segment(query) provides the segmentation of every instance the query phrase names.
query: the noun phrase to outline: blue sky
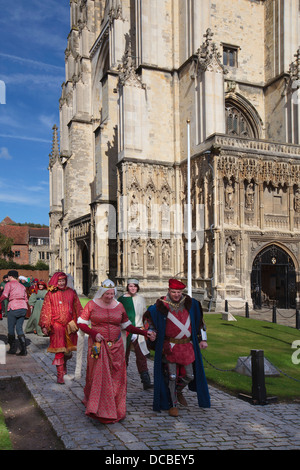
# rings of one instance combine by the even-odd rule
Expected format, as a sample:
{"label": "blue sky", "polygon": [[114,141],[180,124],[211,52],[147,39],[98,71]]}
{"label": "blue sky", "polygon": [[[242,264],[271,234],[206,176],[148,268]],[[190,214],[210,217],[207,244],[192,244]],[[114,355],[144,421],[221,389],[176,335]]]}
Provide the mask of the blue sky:
{"label": "blue sky", "polygon": [[61,93],[61,86],[64,81],[64,54],[67,44],[67,37],[70,31],[70,11],[69,0],[14,0],[10,2],[0,0],[0,151],[0,221],[7,216],[19,223],[30,222],[49,225],[49,176],[47,170],[52,143],[52,128],[55,123],[59,126],[59,100]]}

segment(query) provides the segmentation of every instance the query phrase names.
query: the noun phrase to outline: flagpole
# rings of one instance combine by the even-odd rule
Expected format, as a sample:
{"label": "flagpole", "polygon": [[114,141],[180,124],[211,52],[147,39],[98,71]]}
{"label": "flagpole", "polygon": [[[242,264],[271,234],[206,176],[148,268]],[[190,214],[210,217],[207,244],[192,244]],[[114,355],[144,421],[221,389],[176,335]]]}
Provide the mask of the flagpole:
{"label": "flagpole", "polygon": [[188,295],[192,297],[192,268],[191,245],[191,186],[191,179],[190,156],[190,120],[187,120],[187,145],[188,149],[187,162],[187,208],[188,212],[187,217],[187,230],[188,246],[187,269],[187,283]]}

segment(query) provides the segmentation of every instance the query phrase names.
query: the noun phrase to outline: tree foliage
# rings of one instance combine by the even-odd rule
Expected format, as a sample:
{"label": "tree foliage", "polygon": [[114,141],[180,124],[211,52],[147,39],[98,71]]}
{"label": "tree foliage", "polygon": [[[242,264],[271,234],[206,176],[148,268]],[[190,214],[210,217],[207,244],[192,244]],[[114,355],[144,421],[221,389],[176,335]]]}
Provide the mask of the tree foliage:
{"label": "tree foliage", "polygon": [[7,237],[4,235],[0,233],[0,257],[7,257],[11,260],[14,256],[14,254],[12,250],[12,247],[14,243],[14,240],[11,238]]}

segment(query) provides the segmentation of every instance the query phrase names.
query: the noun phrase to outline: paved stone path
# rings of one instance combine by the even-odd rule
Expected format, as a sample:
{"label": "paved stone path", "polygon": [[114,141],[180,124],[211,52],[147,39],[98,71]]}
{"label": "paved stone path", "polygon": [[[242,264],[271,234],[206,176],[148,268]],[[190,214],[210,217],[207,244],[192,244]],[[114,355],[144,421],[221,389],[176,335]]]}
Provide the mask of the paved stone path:
{"label": "paved stone path", "polygon": [[[180,451],[211,450],[291,450],[300,449],[300,404],[271,404],[264,406],[255,406],[236,398],[213,387],[209,387],[211,396],[211,409],[202,409],[197,406],[195,395],[187,390],[186,394],[189,404],[188,408],[181,407],[178,419],[170,417],[166,411],[160,413],[152,411],[152,391],[144,391],[137,375],[133,353],[128,369],[127,415],[125,420],[119,423],[104,425],[93,420],[85,415],[85,408],[82,402],[85,373],[84,366],[80,380],[74,380],[75,364],[75,355],[68,363],[68,374],[65,385],[57,385],[56,380],[56,370],[52,365],[53,355],[46,352],[48,339],[31,334],[26,336],[30,343],[28,349],[29,355],[24,357],[6,355],[6,364],[0,364],[0,379],[6,377],[21,376],[38,405],[43,411],[68,450],[107,450],[112,451],[125,450],[129,451],[138,450],[160,451],[165,453],[172,450]],[[3,340],[7,333],[5,318],[0,324],[0,340]],[[152,375],[152,361],[148,361],[151,375]]]}

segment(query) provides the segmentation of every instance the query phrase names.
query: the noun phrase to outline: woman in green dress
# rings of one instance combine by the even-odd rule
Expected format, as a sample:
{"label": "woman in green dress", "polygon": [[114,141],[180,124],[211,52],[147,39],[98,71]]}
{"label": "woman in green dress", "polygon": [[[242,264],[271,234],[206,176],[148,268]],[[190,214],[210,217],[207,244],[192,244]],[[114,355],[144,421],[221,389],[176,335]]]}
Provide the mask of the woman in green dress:
{"label": "woman in green dress", "polygon": [[27,322],[25,330],[26,333],[34,333],[40,336],[44,336],[41,328],[39,325],[40,314],[45,296],[48,292],[47,285],[44,281],[38,281],[38,288],[36,293],[32,293],[30,297],[28,302],[30,307],[33,307],[32,313],[30,317]]}

